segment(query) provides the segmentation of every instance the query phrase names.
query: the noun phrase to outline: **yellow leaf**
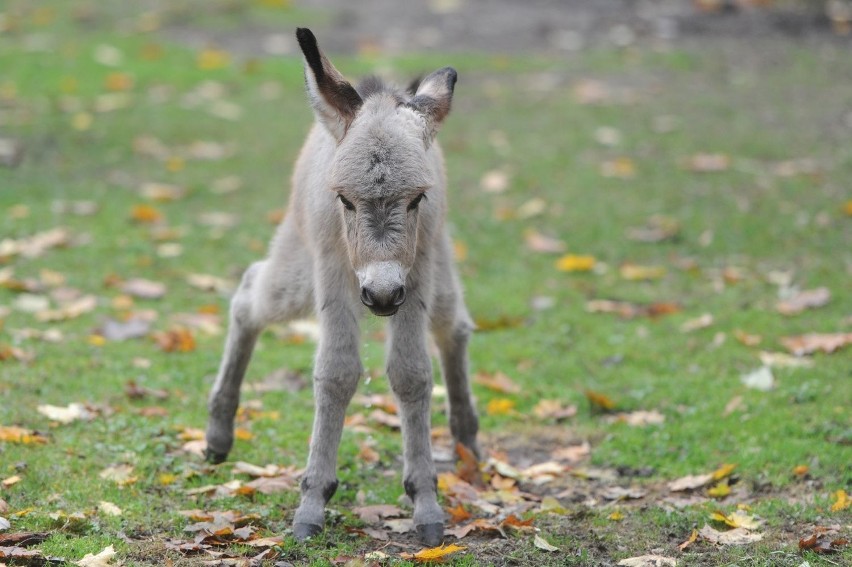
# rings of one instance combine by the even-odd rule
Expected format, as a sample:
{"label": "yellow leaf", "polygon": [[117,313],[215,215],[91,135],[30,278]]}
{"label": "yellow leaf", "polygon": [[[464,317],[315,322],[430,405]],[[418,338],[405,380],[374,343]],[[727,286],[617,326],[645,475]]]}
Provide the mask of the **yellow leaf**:
{"label": "yellow leaf", "polygon": [[615,521],[619,521],[623,520],[625,516],[622,512],[618,511],[613,511],[608,517],[610,520]]}
{"label": "yellow leaf", "polygon": [[615,159],[602,162],[600,166],[600,172],[602,176],[607,177],[623,179],[628,179],[633,178],[636,174],[636,167],[635,163],[631,158],[622,156]]}
{"label": "yellow leaf", "polygon": [[114,72],[107,75],[104,84],[105,88],[110,91],[125,91],[130,90],[133,86],[133,80],[131,76],[125,73],[118,72]]}
{"label": "yellow leaf", "polygon": [[607,411],[611,411],[615,409],[616,405],[614,401],[606,395],[590,390],[586,390],[585,395],[589,401],[593,409]]}
{"label": "yellow leaf", "polygon": [[47,438],[40,434],[34,431],[14,426],[0,426],[0,441],[24,444],[43,444],[47,443]]}
{"label": "yellow leaf", "polygon": [[486,411],[489,415],[505,415],[511,413],[515,406],[515,401],[505,398],[498,398],[492,400],[487,404]]}
{"label": "yellow leaf", "polygon": [[848,216],[852,216],[852,200],[850,200],[845,203],[843,207],[844,213]]}
{"label": "yellow leaf", "polygon": [[107,341],[105,337],[101,335],[97,334],[89,335],[87,340],[89,344],[93,346],[100,347],[105,345]]}
{"label": "yellow leaf", "polygon": [[680,544],[678,547],[680,551],[683,551],[689,546],[697,540],[698,530],[693,529],[691,534],[687,540]]}
{"label": "yellow leaf", "polygon": [[4,488],[8,488],[20,482],[23,479],[18,475],[14,475],[7,478],[1,481],[0,480],[0,485]]}
{"label": "yellow leaf", "polygon": [[666,273],[666,268],[659,266],[646,266],[627,263],[621,266],[620,271],[621,277],[627,280],[634,281],[642,281],[655,280],[664,277]]}
{"label": "yellow leaf", "polygon": [[729,487],[727,480],[721,482],[715,486],[708,489],[707,493],[710,497],[717,498],[723,498],[731,493],[730,485]]}
{"label": "yellow leaf", "polygon": [[253,433],[247,429],[241,428],[235,428],[234,434],[237,439],[244,440],[251,440],[253,437]]}
{"label": "yellow leaf", "polygon": [[206,70],[214,70],[226,67],[230,64],[230,56],[227,51],[213,48],[208,48],[199,52],[197,58],[197,65],[199,69]]}
{"label": "yellow leaf", "polygon": [[758,528],[764,521],[759,520],[742,510],[738,510],[726,516],[722,511],[715,511],[709,516],[713,520],[724,523],[729,526],[735,528],[744,528],[750,530]]}
{"label": "yellow leaf", "polygon": [[799,465],[795,467],[794,467],[792,471],[794,475],[801,477],[807,475],[809,471],[809,467],[806,465]]}
{"label": "yellow leaf", "polygon": [[587,255],[577,255],[569,254],[563,256],[556,261],[556,269],[560,271],[569,272],[580,272],[591,271],[594,267],[596,263],[595,257]]}
{"label": "yellow leaf", "polygon": [[737,465],[735,464],[724,464],[718,469],[712,473],[712,480],[716,481],[720,480],[731,475],[731,474]]}
{"label": "yellow leaf", "polygon": [[75,130],[81,131],[85,131],[91,128],[93,121],[93,117],[91,113],[85,112],[77,112],[72,116],[71,125]]}
{"label": "yellow leaf", "polygon": [[465,547],[452,544],[448,545],[442,545],[438,547],[424,549],[414,554],[413,558],[418,562],[422,562],[426,563],[431,562],[437,562],[449,555],[465,549]]}
{"label": "yellow leaf", "polygon": [[844,489],[839,489],[834,494],[835,502],[832,504],[831,509],[832,512],[838,512],[844,510],[852,505],[852,500]]}
{"label": "yellow leaf", "polygon": [[131,219],[137,222],[144,223],[154,223],[162,220],[162,213],[157,209],[149,205],[136,205],[131,210]]}
{"label": "yellow leaf", "polygon": [[158,476],[158,481],[160,485],[167,486],[172,484],[178,479],[177,475],[170,473],[163,473]]}
{"label": "yellow leaf", "polygon": [[456,239],[453,243],[454,259],[455,257],[456,262],[461,262],[465,261],[468,255],[468,247],[464,242]]}

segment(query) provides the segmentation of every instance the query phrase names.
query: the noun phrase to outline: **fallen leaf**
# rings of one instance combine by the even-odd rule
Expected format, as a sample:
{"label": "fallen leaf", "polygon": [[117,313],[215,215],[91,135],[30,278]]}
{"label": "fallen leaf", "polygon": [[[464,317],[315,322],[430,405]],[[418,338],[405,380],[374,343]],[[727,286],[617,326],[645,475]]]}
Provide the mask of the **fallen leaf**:
{"label": "fallen leaf", "polygon": [[411,532],[414,529],[413,520],[409,518],[402,518],[398,519],[393,519],[385,520],[382,525],[394,533],[402,534]]}
{"label": "fallen leaf", "polygon": [[675,567],[677,563],[676,559],[666,557],[657,555],[644,555],[620,560],[617,565],[625,567],[663,567],[668,566]]}
{"label": "fallen leaf", "polygon": [[711,473],[711,479],[717,481],[729,477],[736,468],[737,464],[723,464],[722,466]]}
{"label": "fallen leaf", "polygon": [[808,309],[821,307],[827,304],[831,297],[830,289],[823,287],[814,289],[802,291],[792,297],[778,303],[776,308],[779,313],[789,316],[798,314]]}
{"label": "fallen leaf", "polygon": [[665,276],[666,272],[666,268],[659,266],[648,266],[626,263],[621,266],[619,270],[620,276],[624,279],[631,281],[647,281],[659,279]]}
{"label": "fallen leaf", "polygon": [[47,444],[47,438],[42,434],[36,431],[14,426],[0,426],[0,441],[24,444]]}
{"label": "fallen leaf", "polygon": [[353,508],[353,512],[358,515],[361,520],[368,524],[379,524],[383,519],[399,517],[403,514],[402,510],[397,506],[384,504],[380,504]]}
{"label": "fallen leaf", "polygon": [[149,299],[158,299],[163,297],[166,292],[166,287],[163,283],[140,278],[133,278],[124,282],[121,286],[122,292],[138,298]]}
{"label": "fallen leaf", "polygon": [[643,427],[649,425],[656,425],[664,423],[666,417],[657,410],[645,411],[644,409],[631,412],[623,412],[615,414],[609,418],[609,422],[624,423],[632,427]]}
{"label": "fallen leaf", "polygon": [[193,287],[205,291],[213,291],[224,295],[232,293],[234,288],[234,284],[228,280],[217,276],[197,273],[187,275],[186,279],[187,283]]}
{"label": "fallen leaf", "polygon": [[723,498],[727,496],[731,493],[731,489],[726,479],[725,480],[712,487],[707,490],[707,495],[713,498]]}
{"label": "fallen leaf", "polygon": [[507,172],[500,170],[492,170],[483,175],[480,181],[480,188],[487,193],[501,193],[507,190],[509,186],[509,176]]}
{"label": "fallen leaf", "polygon": [[97,334],[111,341],[122,341],[139,338],[147,336],[151,328],[151,321],[139,318],[132,317],[124,321],[117,321],[113,319],[108,319],[96,330]]}
{"label": "fallen leaf", "polygon": [[146,199],[162,202],[166,202],[175,201],[183,198],[186,194],[186,189],[179,186],[165,183],[153,182],[146,182],[141,184],[138,190],[140,196]]}
{"label": "fallen leaf", "polygon": [[78,420],[90,420],[95,417],[83,404],[77,403],[71,403],[66,407],[62,407],[45,404],[37,406],[37,411],[52,420],[64,424],[68,424]]}
{"label": "fallen leaf", "polygon": [[698,534],[698,530],[693,529],[690,535],[683,543],[679,544],[678,549],[683,552],[684,550],[697,540]]}
{"label": "fallen leaf", "polygon": [[478,373],[474,376],[473,381],[491,390],[498,392],[510,394],[517,394],[521,392],[521,387],[510,379],[507,375],[497,370],[494,374]]}
{"label": "fallen leaf", "polygon": [[139,204],[141,205],[136,205],[131,209],[130,216],[131,220],[140,223],[150,224],[153,223],[157,223],[163,220],[163,214],[156,208],[149,205]]}
{"label": "fallen leaf", "polygon": [[590,271],[595,267],[596,263],[595,257],[587,255],[577,255],[569,254],[563,256],[556,261],[555,265],[557,270],[565,272],[586,272]]}
{"label": "fallen leaf", "polygon": [[810,354],[820,351],[830,354],[852,343],[852,333],[811,333],[805,335],[785,337],[780,339],[781,344],[787,348],[790,352],[796,356],[801,356]]}
{"label": "fallen leaf", "polygon": [[8,488],[20,482],[23,478],[19,475],[14,475],[0,481],[0,485],[4,488]]}
{"label": "fallen leaf", "polygon": [[706,313],[698,317],[684,322],[680,327],[681,332],[691,332],[709,327],[713,324],[714,320],[712,314]]}
{"label": "fallen leaf", "polygon": [[244,485],[249,489],[264,494],[272,494],[291,491],[295,489],[297,485],[296,475],[292,474],[285,474],[271,477],[261,477],[247,483]]}
{"label": "fallen leaf", "polygon": [[486,413],[492,416],[503,415],[507,415],[513,412],[516,404],[515,401],[507,398],[497,398],[489,401],[486,407]]}
{"label": "fallen leaf", "polygon": [[744,528],[748,530],[754,530],[761,526],[764,522],[742,510],[737,510],[730,514],[726,515],[722,512],[717,510],[710,515],[710,518],[716,521],[721,522],[733,528]]}
{"label": "fallen leaf", "polygon": [[445,558],[450,555],[466,549],[465,547],[452,544],[448,545],[443,545],[433,548],[426,548],[421,550],[414,554],[406,553],[399,554],[404,559],[412,559],[416,562],[426,563],[441,562]]}
{"label": "fallen leaf", "polygon": [[703,474],[701,475],[689,475],[678,479],[669,483],[668,486],[669,490],[673,492],[680,492],[704,487],[713,480],[713,474]]}
{"label": "fallen leaf", "polygon": [[41,322],[49,322],[73,319],[93,310],[97,307],[97,298],[92,295],[85,295],[85,296],[66,302],[57,309],[46,309],[36,313],[36,319]]}
{"label": "fallen leaf", "polygon": [[190,352],[196,349],[196,342],[193,334],[190,330],[180,327],[176,327],[170,330],[152,333],[151,337],[164,352]]}
{"label": "fallen leaf", "polygon": [[583,444],[555,449],[551,452],[551,457],[557,461],[578,462],[588,457],[591,453],[591,445],[587,442],[581,443]]}
{"label": "fallen leaf", "polygon": [[753,533],[744,528],[738,528],[723,532],[718,531],[708,525],[706,525],[699,530],[699,535],[706,540],[712,543],[722,545],[745,545],[759,541],[763,539],[763,533]]}
{"label": "fallen leaf", "polygon": [[445,509],[450,516],[449,522],[452,524],[457,524],[467,520],[472,517],[471,513],[467,510],[460,503],[453,507],[447,508]]}
{"label": "fallen leaf", "polygon": [[626,233],[628,239],[639,242],[652,243],[656,243],[674,239],[678,237],[681,229],[679,221],[670,217],[656,215],[649,218],[645,226],[629,228]]}
{"label": "fallen leaf", "polygon": [[584,393],[593,411],[612,412],[616,407],[616,403],[611,398],[604,394],[590,390],[586,390]]}
{"label": "fallen leaf", "polygon": [[572,405],[564,406],[560,400],[541,399],[533,408],[533,414],[540,419],[552,419],[559,421],[573,417],[577,414],[578,409],[576,405]]}
{"label": "fallen leaf", "polygon": [[638,304],[622,301],[617,301],[602,299],[590,300],[586,303],[586,311],[592,313],[611,313],[619,315],[622,319],[632,319],[640,316],[654,318],[679,312],[681,308],[679,304],[667,302],[662,302],[647,304]]}
{"label": "fallen leaf", "polygon": [[848,508],[852,505],[852,501],[846,491],[842,489],[835,491],[833,496],[835,500],[830,509],[833,512],[838,512],[844,510]]}
{"label": "fallen leaf", "polygon": [[606,160],[600,164],[600,173],[603,177],[623,179],[631,179],[635,177],[636,173],[636,163],[631,157],[621,156],[614,159]]}
{"label": "fallen leaf", "polygon": [[566,245],[564,241],[545,235],[533,229],[527,229],[524,233],[524,239],[526,247],[532,252],[547,253],[562,253],[566,249]]}
{"label": "fallen leaf", "polygon": [[106,501],[100,501],[98,505],[98,510],[102,513],[109,516],[122,516],[122,511],[116,504]]}
{"label": "fallen leaf", "polygon": [[766,392],[770,391],[775,388],[775,380],[770,368],[768,366],[764,366],[756,370],[745,375],[741,376],[741,382],[748,388]]}
{"label": "fallen leaf", "polygon": [[[14,532],[16,533],[0,534],[0,548],[12,546],[17,546],[22,548],[40,544],[52,535],[48,532]],[[0,527],[0,531],[2,531],[3,527]]]}
{"label": "fallen leaf", "polygon": [[534,545],[536,548],[551,552],[555,551],[559,551],[558,547],[554,546],[548,542],[539,534],[535,534],[534,539]]}
{"label": "fallen leaf", "polygon": [[792,368],[805,368],[812,367],[815,362],[811,359],[792,356],[781,352],[775,352],[761,351],[758,356],[763,365],[769,367]]}
{"label": "fallen leaf", "polygon": [[111,563],[112,559],[116,556],[116,552],[111,544],[95,556],[95,554],[86,554],[81,560],[74,562],[74,564],[83,567],[107,567],[111,565],[118,565],[118,563],[115,564]]}
{"label": "fallen leaf", "polygon": [[230,56],[228,52],[220,49],[212,48],[205,48],[198,52],[196,63],[198,68],[202,70],[216,70],[224,68],[230,65]]}
{"label": "fallen leaf", "polygon": [[799,540],[799,549],[811,551],[820,554],[828,554],[838,552],[850,543],[847,539],[838,536],[838,526],[828,527],[817,526],[814,530],[813,534],[807,538],[803,538]]}
{"label": "fallen leaf", "polygon": [[392,429],[401,429],[401,422],[400,418],[381,409],[375,409],[368,415],[368,419],[374,422]]}
{"label": "fallen leaf", "polygon": [[690,157],[686,163],[686,168],[691,171],[701,173],[726,171],[730,166],[731,161],[729,156],[723,154],[697,153]]}
{"label": "fallen leaf", "polygon": [[[0,546],[0,559],[21,560],[23,565],[30,565],[28,564],[38,565],[44,557],[40,551],[36,550],[27,550],[22,547],[14,546]],[[65,561],[59,560],[60,563]]]}
{"label": "fallen leaf", "polygon": [[475,323],[477,332],[487,332],[516,328],[522,326],[524,322],[523,318],[519,317],[513,317],[505,315],[500,316],[492,319],[480,318],[476,318]]}
{"label": "fallen leaf", "polygon": [[99,478],[113,482],[120,486],[126,486],[135,483],[139,477],[133,476],[134,468],[131,464],[122,464],[121,465],[111,466],[104,469],[99,473]]}

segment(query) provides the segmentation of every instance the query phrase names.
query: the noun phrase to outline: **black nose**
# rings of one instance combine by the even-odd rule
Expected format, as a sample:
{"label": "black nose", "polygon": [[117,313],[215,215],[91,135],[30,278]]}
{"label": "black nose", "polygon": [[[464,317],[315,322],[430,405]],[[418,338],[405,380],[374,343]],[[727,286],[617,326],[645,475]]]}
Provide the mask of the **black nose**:
{"label": "black nose", "polygon": [[366,287],[361,287],[360,298],[363,304],[371,309],[375,314],[382,315],[393,315],[404,302],[406,294],[404,286],[400,286],[392,290],[388,293],[377,292]]}

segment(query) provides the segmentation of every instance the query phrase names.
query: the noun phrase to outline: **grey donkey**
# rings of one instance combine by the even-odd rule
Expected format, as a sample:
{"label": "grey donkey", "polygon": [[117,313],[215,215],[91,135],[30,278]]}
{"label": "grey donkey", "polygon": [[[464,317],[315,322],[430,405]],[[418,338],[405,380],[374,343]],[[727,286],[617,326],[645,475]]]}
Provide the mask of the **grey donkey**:
{"label": "grey donkey", "polygon": [[478,419],[471,396],[468,374],[467,344],[473,325],[465,306],[446,227],[446,182],[442,153],[434,137],[449,112],[457,73],[449,67],[436,71],[405,91],[396,90],[373,76],[354,88],[321,52],[311,30],[299,28],[296,35],[304,56],[306,88],[316,119],[295,166],[292,192],[287,212],[272,241],[267,259],[249,266],[231,302],[230,323],[221,365],[209,399],[209,420],[206,434],[208,460],[221,463],[232,448],[234,419],[242,381],[258,335],[266,325],[316,313],[321,331],[314,366],[315,413],[308,462],[301,484],[301,501],[294,515],[293,534],[301,541],[322,531],[325,506],[336,490],[337,454],[346,411],[363,371],[359,353],[359,318],[367,307],[373,314],[389,318],[386,371],[400,410],[404,450],[403,486],[414,505],[413,520],[422,543],[435,547],[443,538],[443,513],[437,502],[436,472],[430,446],[430,400],[434,377],[426,340],[430,330],[440,353],[441,368],[448,394],[450,428],[455,440],[477,454]]}

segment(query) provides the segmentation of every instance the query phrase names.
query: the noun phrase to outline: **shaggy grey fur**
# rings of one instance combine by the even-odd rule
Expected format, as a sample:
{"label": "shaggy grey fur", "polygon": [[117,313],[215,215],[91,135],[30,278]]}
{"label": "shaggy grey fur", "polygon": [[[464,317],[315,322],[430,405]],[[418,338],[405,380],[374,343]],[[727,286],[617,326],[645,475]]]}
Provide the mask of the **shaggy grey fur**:
{"label": "shaggy grey fur", "polygon": [[478,454],[476,438],[478,423],[468,380],[467,342],[473,325],[465,307],[446,228],[446,184],[442,153],[434,138],[450,107],[456,75],[452,68],[440,69],[422,80],[413,94],[393,89],[372,78],[356,91],[321,52],[311,31],[299,28],[297,36],[304,55],[307,93],[317,121],[308,136],[294,170],[293,189],[287,213],[272,241],[268,257],[248,268],[232,301],[229,330],[220,369],[209,399],[208,458],[217,463],[225,459],[232,446],[234,417],[239,401],[239,390],[258,335],[266,325],[316,313],[321,331],[314,369],[315,415],[308,462],[302,484],[302,498],[294,518],[294,534],[302,540],[322,530],[325,505],[336,489],[337,454],[346,410],[363,371],[359,351],[359,320],[366,306],[375,314],[389,317],[387,374],[400,408],[404,450],[404,487],[414,504],[414,523],[424,544],[436,546],[443,537],[443,513],[437,502],[435,469],[430,446],[430,404],[433,375],[426,339],[430,330],[441,353],[441,367],[448,391],[450,426],[455,439]]}

